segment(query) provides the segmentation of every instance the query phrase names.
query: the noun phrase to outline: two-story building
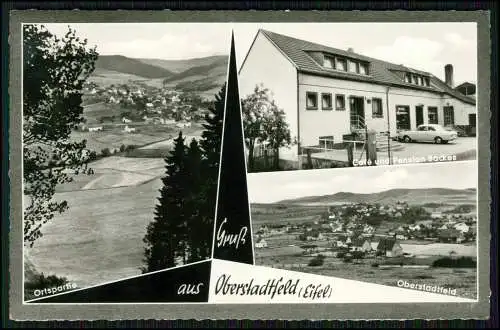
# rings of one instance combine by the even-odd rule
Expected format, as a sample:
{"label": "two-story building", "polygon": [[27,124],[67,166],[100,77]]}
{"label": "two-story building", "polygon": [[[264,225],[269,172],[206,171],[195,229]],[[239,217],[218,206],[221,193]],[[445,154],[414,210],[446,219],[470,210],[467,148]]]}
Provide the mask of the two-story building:
{"label": "two-story building", "polygon": [[346,136],[361,128],[367,128],[380,133],[389,133],[394,137],[398,130],[413,129],[422,124],[440,124],[444,126],[476,127],[476,103],[475,98],[462,94],[459,90],[453,88],[453,67],[449,64],[445,66],[445,81],[427,72],[357,54],[352,49],[342,50],[302,40],[260,29],[256,35],[240,69],[239,76],[240,93],[243,98],[252,93],[257,85],[261,84],[270,90],[277,105],[284,110],[291,134],[299,144],[287,150],[280,151],[280,154],[299,154],[300,147],[321,146],[320,140],[333,140],[333,144],[342,143]]}

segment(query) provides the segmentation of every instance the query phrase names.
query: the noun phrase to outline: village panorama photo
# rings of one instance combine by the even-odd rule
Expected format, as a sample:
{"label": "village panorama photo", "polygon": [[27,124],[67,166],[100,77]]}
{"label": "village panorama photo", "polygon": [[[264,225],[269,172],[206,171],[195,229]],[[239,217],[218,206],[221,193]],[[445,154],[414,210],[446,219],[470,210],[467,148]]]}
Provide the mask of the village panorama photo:
{"label": "village panorama photo", "polygon": [[477,300],[477,234],[478,230],[477,201],[477,161],[463,161],[450,164],[443,163],[359,168],[355,169],[327,169],[295,172],[291,171],[248,174],[248,187],[254,238],[255,264],[288,270],[391,286],[404,287],[411,285],[415,289]]}
{"label": "village panorama photo", "polygon": [[22,25],[23,93],[23,205],[24,259],[24,301],[45,298],[50,295],[76,289],[82,289],[147,273],[202,261],[211,257],[213,221],[215,211],[230,37],[230,29],[217,24],[171,23],[66,23],[34,24]]}
{"label": "village panorama photo", "polygon": [[234,28],[240,55],[239,80],[243,111],[248,172],[260,172],[288,170],[463,161],[476,159],[477,146],[476,129],[477,40],[475,23],[458,22],[448,23],[237,23]]}

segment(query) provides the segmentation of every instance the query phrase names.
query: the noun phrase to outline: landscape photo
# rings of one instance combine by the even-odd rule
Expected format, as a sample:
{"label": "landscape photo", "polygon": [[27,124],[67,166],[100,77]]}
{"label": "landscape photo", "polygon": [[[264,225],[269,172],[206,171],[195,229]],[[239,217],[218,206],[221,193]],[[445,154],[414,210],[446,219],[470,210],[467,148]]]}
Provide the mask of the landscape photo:
{"label": "landscape photo", "polygon": [[476,24],[467,22],[357,23],[247,23],[235,24],[235,36],[239,41],[241,56],[239,74],[248,167],[249,173],[273,171],[389,165],[462,161],[476,159],[477,142],[476,135],[477,43]]}
{"label": "landscape photo", "polygon": [[25,301],[68,290],[84,288],[210,258],[218,175],[229,45],[230,30],[217,24],[85,23],[23,24],[23,113],[24,263]]}
{"label": "landscape photo", "polygon": [[271,267],[393,286],[402,286],[406,283],[432,288],[442,288],[441,292],[469,299],[477,299],[477,163],[473,161],[448,164],[428,164],[385,167],[369,167],[353,170],[330,170],[326,169],[313,171],[249,174],[249,197],[251,205],[251,218],[254,237],[255,264]]}

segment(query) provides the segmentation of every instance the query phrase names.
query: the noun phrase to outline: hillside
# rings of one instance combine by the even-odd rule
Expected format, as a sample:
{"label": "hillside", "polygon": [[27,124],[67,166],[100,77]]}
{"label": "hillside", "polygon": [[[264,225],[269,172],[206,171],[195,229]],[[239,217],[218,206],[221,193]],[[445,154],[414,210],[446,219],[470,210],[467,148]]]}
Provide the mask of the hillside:
{"label": "hillside", "polygon": [[182,60],[142,59],[129,58],[124,56],[112,55],[100,55],[96,64],[96,69],[90,79],[90,80],[102,85],[106,85],[124,83],[131,81],[139,81],[155,87],[161,87],[165,82],[168,87],[186,91],[200,92],[208,97],[212,97],[224,83],[226,78],[227,64],[228,56],[213,56],[201,58]]}
{"label": "hillside", "polygon": [[227,56],[208,56],[210,57],[197,58],[182,60],[174,60],[152,59],[137,59],[146,64],[147,64],[159,67],[165,69],[174,73],[180,73],[187,70],[195,67],[211,65],[215,63],[227,63]]}
{"label": "hillside", "polygon": [[145,78],[164,78],[172,76],[174,73],[166,69],[156,66],[144,63],[137,59],[129,58],[124,56],[118,55],[102,55],[98,57],[96,64],[96,69],[100,69],[105,70],[134,75]]}
{"label": "hillside", "polygon": [[376,193],[369,194],[365,194],[346,192],[340,192],[332,195],[316,196],[311,196],[300,198],[281,201],[274,204],[295,204],[299,205],[310,204],[322,204],[349,203],[394,203],[398,201],[405,201],[411,204],[416,204],[432,202],[446,202],[450,203],[475,202],[476,198],[476,189],[469,189],[459,190],[443,188],[430,188],[426,189],[393,189]]}

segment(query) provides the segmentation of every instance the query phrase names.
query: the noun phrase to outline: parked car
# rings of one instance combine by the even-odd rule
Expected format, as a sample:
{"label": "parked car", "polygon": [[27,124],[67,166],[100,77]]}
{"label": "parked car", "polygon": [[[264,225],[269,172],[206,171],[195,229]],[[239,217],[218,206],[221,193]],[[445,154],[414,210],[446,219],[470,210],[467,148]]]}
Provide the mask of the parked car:
{"label": "parked car", "polygon": [[454,130],[448,129],[440,125],[434,124],[427,124],[425,125],[419,125],[416,130],[404,130],[398,132],[398,140],[403,141],[408,143],[413,141],[424,142],[447,143],[456,139],[459,134]]}

